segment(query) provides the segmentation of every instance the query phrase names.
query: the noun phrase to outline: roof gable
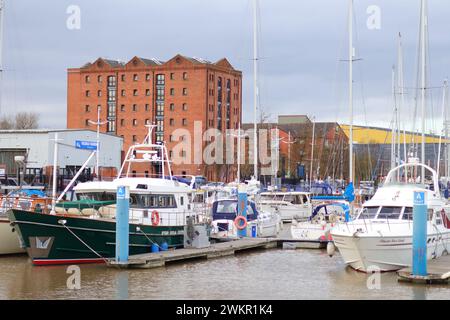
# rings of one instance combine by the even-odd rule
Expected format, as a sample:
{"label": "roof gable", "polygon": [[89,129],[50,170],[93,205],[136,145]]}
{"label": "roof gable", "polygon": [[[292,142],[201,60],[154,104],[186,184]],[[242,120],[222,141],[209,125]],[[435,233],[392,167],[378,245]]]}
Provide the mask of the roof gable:
{"label": "roof gable", "polygon": [[226,58],[223,58],[219,60],[215,63],[214,63],[216,66],[223,67],[225,68],[234,70],[233,66],[230,63]]}

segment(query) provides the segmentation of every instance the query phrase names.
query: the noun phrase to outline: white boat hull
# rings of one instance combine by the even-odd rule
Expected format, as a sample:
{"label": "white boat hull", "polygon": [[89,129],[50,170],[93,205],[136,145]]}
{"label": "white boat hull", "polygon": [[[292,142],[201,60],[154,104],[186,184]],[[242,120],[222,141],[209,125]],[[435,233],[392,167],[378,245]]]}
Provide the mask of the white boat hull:
{"label": "white boat hull", "polygon": [[[341,235],[333,233],[332,237],[334,242],[346,264],[358,271],[367,272],[378,271],[395,271],[412,265],[412,236],[394,237],[377,237]],[[428,239],[431,239],[427,247],[427,260],[442,256],[445,251],[450,248],[450,239],[449,235],[428,234]],[[441,238],[441,240],[435,240]]]}
{"label": "white boat hull", "polygon": [[14,229],[10,225],[9,219],[5,218],[0,218],[0,255],[12,254],[23,253],[26,251],[20,247],[20,241],[17,233],[12,231]]}
{"label": "white boat hull", "polygon": [[307,241],[322,242],[330,240],[330,231],[333,226],[329,223],[323,226],[318,223],[305,222],[301,222],[296,225],[291,225],[291,233],[292,239],[296,240]]}
{"label": "white boat hull", "polygon": [[[251,237],[254,235],[253,228],[256,227],[256,237],[260,238],[269,237],[276,237],[282,228],[280,222],[276,219],[271,220],[264,220],[262,221],[254,220],[247,223],[246,232],[246,237]],[[234,221],[232,220],[219,219],[212,222],[211,236],[218,238],[238,238],[238,230],[234,224]]]}

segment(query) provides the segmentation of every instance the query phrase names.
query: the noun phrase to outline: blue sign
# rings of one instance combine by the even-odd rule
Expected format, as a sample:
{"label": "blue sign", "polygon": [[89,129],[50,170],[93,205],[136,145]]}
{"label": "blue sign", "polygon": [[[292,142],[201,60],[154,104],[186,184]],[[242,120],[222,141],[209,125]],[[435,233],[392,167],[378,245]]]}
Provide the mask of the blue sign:
{"label": "blue sign", "polygon": [[424,205],[425,203],[425,193],[423,192],[414,192],[414,205]]}
{"label": "blue sign", "polygon": [[92,150],[97,150],[97,142],[95,141],[84,141],[76,140],[75,142],[75,146],[77,149]]}
{"label": "blue sign", "polygon": [[120,200],[126,199],[126,187],[124,186],[119,186],[117,189],[117,199]]}

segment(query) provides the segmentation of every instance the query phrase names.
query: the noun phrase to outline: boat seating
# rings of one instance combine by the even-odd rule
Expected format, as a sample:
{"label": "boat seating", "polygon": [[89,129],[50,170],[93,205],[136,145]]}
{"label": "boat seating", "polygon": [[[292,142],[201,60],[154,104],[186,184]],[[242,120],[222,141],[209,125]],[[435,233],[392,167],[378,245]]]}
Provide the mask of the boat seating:
{"label": "boat seating", "polygon": [[116,212],[116,205],[112,204],[114,205],[103,206],[99,208],[98,212],[102,218],[107,218],[111,219],[115,218]]}
{"label": "boat seating", "polygon": [[98,213],[98,211],[96,209],[92,208],[86,208],[81,210],[81,214],[84,216],[90,216],[97,215]]}
{"label": "boat seating", "polygon": [[79,209],[77,208],[70,208],[67,210],[67,214],[72,215],[81,215],[81,213]]}
{"label": "boat seating", "polygon": [[67,214],[67,212],[65,208],[61,207],[55,207],[55,212],[58,214]]}

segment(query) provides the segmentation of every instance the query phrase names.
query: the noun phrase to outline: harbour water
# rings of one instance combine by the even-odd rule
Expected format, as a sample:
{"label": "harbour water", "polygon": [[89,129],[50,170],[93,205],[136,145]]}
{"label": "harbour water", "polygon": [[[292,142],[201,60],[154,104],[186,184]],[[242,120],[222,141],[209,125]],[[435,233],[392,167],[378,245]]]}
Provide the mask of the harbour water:
{"label": "harbour water", "polygon": [[448,299],[450,295],[450,286],[428,286],[398,283],[396,273],[381,273],[379,288],[369,289],[367,284],[370,276],[353,270],[345,266],[338,252],[331,259],[324,250],[299,249],[294,250],[270,249],[247,252],[224,258],[209,260],[201,260],[172,264],[165,267],[153,269],[123,270],[108,268],[104,265],[80,265],[80,289],[68,289],[67,281],[71,274],[67,272],[67,266],[34,267],[25,255],[0,258],[0,299],[182,299],[192,299],[196,300],[209,299],[273,299],[277,300],[308,299]]}

